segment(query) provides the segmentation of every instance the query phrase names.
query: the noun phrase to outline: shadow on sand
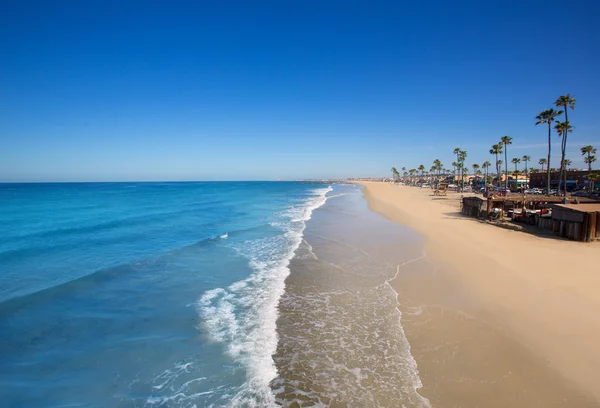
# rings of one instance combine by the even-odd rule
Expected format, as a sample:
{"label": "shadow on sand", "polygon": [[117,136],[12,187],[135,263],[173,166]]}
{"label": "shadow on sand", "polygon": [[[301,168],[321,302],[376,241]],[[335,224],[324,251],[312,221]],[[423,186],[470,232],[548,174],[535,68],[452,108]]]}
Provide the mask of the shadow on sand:
{"label": "shadow on sand", "polygon": [[548,230],[541,229],[536,226],[530,225],[528,224],[516,223],[509,220],[501,221],[485,220],[466,216],[459,211],[443,212],[444,217],[448,219],[465,220],[475,222],[509,230],[519,233],[526,233],[541,238],[565,241],[570,241],[569,239],[559,236]]}

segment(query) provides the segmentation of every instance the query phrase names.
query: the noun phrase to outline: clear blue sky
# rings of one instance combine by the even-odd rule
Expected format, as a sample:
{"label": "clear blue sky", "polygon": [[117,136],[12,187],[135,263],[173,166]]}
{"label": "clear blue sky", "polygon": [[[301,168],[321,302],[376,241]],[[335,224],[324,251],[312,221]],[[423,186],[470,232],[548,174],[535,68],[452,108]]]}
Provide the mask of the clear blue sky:
{"label": "clear blue sky", "polygon": [[[583,144],[600,144],[600,1],[389,1],[186,1],[48,1],[4,0],[0,6],[0,181],[172,180],[281,179],[389,175],[391,166],[413,168],[439,158],[449,168],[456,145],[468,151],[467,166],[492,159],[487,150],[504,134],[514,137],[508,158],[528,154],[536,160],[545,156],[546,128],[534,127],[534,115],[549,107],[560,94],[571,93],[578,101],[569,118],[575,127],[567,156],[578,166],[584,166],[578,151]],[[558,137],[554,135],[554,151],[558,153]]]}

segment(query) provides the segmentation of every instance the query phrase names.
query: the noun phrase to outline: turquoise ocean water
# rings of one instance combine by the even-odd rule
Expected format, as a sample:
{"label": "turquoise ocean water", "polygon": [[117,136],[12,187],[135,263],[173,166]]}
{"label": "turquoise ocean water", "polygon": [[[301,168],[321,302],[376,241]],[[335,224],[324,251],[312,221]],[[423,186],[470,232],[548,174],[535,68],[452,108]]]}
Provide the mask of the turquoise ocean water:
{"label": "turquoise ocean water", "polygon": [[[300,241],[305,222],[313,209],[325,202],[326,184],[257,183],[118,183],[68,184],[7,184],[0,186],[0,334],[0,384],[3,406],[117,406],[175,404],[183,406],[221,404],[247,392],[248,372],[259,366],[267,371],[271,365],[269,351],[275,348],[274,310],[288,272],[286,265]],[[259,349],[238,339],[225,347],[239,348],[235,353],[224,353],[218,338],[225,335],[210,323],[223,316],[211,316],[210,297],[237,281],[241,291],[228,294],[237,301],[229,317],[238,320],[236,329],[241,340],[261,336]],[[252,393],[269,391],[255,388]]]}
{"label": "turquoise ocean water", "polygon": [[[0,192],[0,405],[14,407],[82,406],[97,407],[191,407],[220,406],[259,407],[303,403],[323,407],[336,399],[345,406],[392,406],[405,397],[408,406],[425,406],[416,392],[419,379],[400,325],[397,296],[388,283],[403,263],[410,262],[419,249],[412,249],[392,260],[376,254],[382,236],[386,244],[412,247],[408,234],[368,211],[359,186],[277,182],[226,182],[220,183],[120,183],[2,184]],[[354,333],[346,333],[347,353],[336,356],[339,346],[330,353],[321,335],[325,330],[334,332],[368,316],[364,330],[376,333],[384,351],[395,357],[378,361],[359,351],[364,348]],[[382,374],[356,388],[355,379],[368,372],[388,372],[390,365],[403,367],[394,378]],[[299,310],[328,313],[298,315]],[[338,298],[330,293],[329,286],[337,287]],[[368,245],[359,238],[371,234]],[[377,227],[368,232],[366,225]]]}

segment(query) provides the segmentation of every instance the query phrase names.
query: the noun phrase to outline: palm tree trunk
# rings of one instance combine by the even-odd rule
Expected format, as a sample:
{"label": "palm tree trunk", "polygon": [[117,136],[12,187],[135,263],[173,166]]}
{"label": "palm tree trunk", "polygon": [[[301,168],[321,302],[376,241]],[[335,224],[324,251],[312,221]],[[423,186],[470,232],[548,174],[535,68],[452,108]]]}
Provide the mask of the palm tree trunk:
{"label": "palm tree trunk", "polygon": [[498,181],[497,183],[499,188],[500,184],[499,174],[498,157],[498,153],[495,154],[496,158],[496,175],[498,179]]}
{"label": "palm tree trunk", "polygon": [[[563,138],[562,153],[562,160],[561,165],[563,161],[564,163],[565,158],[567,141],[568,129],[568,123],[567,106],[566,103],[564,107],[565,109],[565,117],[566,127]],[[566,197],[567,193],[567,170],[565,165],[564,172],[564,197]]]}
{"label": "palm tree trunk", "polygon": [[[590,179],[589,181],[589,177],[591,174],[591,162],[590,160],[591,152],[588,151],[587,153],[588,155],[588,182],[591,183]],[[591,184],[589,184],[588,189],[590,194],[593,190],[591,187]]]}
{"label": "palm tree trunk", "polygon": [[547,194],[550,195],[551,177],[550,166],[551,146],[551,126],[552,122],[548,120],[548,148],[547,169]]}
{"label": "palm tree trunk", "polygon": [[508,192],[508,187],[507,189],[508,183],[508,170],[507,151],[507,144],[504,145],[505,157],[505,193],[507,196]]}

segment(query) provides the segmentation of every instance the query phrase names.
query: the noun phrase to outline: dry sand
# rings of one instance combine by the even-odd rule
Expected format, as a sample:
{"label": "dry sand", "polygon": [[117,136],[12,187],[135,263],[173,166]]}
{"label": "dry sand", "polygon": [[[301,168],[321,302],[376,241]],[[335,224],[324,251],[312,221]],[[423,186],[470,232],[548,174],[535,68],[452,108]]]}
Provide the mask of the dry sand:
{"label": "dry sand", "polygon": [[435,406],[475,407],[532,406],[600,406],[600,249],[600,243],[583,244],[507,230],[462,217],[457,208],[458,196],[433,197],[431,190],[380,183],[365,182],[365,195],[371,209],[394,221],[407,225],[427,238],[427,261],[417,273],[400,276],[394,283],[396,289],[411,305],[430,305],[424,310],[404,312],[403,321],[424,385],[423,392]]}

